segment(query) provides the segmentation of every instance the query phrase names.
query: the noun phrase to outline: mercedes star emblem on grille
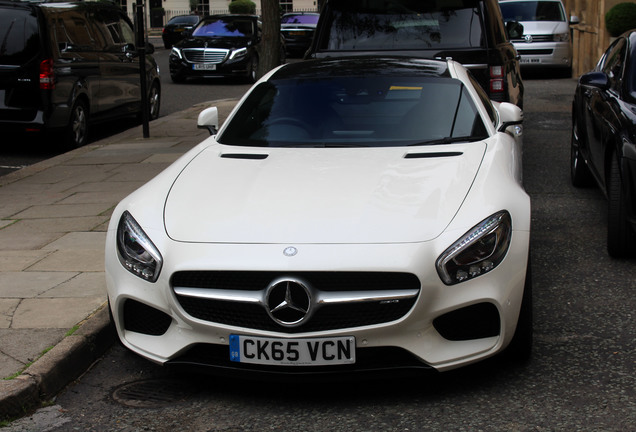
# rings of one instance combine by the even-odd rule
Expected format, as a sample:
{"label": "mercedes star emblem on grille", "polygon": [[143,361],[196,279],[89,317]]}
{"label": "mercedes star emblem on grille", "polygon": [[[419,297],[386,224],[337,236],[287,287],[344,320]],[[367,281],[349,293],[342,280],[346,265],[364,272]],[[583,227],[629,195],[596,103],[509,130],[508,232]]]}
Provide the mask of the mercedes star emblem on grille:
{"label": "mercedes star emblem on grille", "polygon": [[286,247],[283,252],[284,255],[288,257],[295,256],[298,252],[297,248],[290,246],[291,247]]}
{"label": "mercedes star emblem on grille", "polygon": [[266,306],[268,314],[274,321],[283,326],[288,327],[294,327],[299,325],[310,317],[312,310],[312,296],[310,291],[306,284],[298,280],[290,278],[281,278],[272,282],[268,287],[266,293]]}

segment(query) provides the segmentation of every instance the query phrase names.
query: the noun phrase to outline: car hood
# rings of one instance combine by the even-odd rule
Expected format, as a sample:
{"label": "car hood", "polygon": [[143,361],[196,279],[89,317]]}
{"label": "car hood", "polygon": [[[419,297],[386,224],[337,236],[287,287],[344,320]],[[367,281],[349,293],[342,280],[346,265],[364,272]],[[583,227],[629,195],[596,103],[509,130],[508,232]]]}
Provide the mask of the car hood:
{"label": "car hood", "polygon": [[216,48],[227,49],[243,47],[247,46],[252,38],[245,37],[206,37],[196,36],[187,38],[181,41],[177,46],[182,49],[187,48]]}
{"label": "car hood", "polygon": [[537,21],[525,21],[521,22],[524,28],[524,35],[528,34],[533,35],[541,35],[558,34],[565,33],[569,32],[569,28],[567,22]]}
{"label": "car hood", "polygon": [[175,241],[213,243],[389,243],[427,241],[440,235],[456,214],[469,191],[482,160],[486,147],[485,141],[468,144],[403,148],[276,148],[260,149],[214,145],[200,152],[177,177],[167,197],[164,212],[164,221],[167,234]]}

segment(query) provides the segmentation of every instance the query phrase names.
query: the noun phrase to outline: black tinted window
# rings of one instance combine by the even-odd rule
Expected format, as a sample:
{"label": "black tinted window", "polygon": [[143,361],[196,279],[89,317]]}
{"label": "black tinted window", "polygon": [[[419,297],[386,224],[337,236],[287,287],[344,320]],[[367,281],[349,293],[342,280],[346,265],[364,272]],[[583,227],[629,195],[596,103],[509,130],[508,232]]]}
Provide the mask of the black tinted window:
{"label": "black tinted window", "polygon": [[623,73],[623,70],[627,48],[626,40],[622,38],[615,42],[615,43],[607,52],[603,61],[601,71],[608,75],[612,88],[617,88]]}
{"label": "black tinted window", "polygon": [[65,12],[51,14],[52,18],[51,22],[54,29],[57,45],[61,53],[69,51],[80,50],[90,50],[94,49],[95,41],[89,27],[89,25],[84,14],[76,10],[63,11]]}
{"label": "black tinted window", "polygon": [[122,46],[128,44],[135,44],[135,38],[134,31],[128,21],[121,15],[117,12],[110,10],[103,10],[93,14],[92,16],[99,42],[104,49],[115,52],[119,52]]}
{"label": "black tinted window", "polygon": [[320,49],[335,50],[364,50],[437,49],[480,47],[484,46],[479,2],[472,0],[462,0],[450,2],[435,2],[408,0],[369,0],[358,2],[345,1],[331,1],[331,14],[326,32],[328,36],[321,41]]}
{"label": "black tinted window", "polygon": [[253,146],[399,146],[442,143],[455,139],[472,141],[485,138],[486,130],[472,99],[460,81],[448,78],[346,76],[315,79],[281,79],[260,84],[249,96],[219,139],[222,144]]}
{"label": "black tinted window", "polygon": [[7,65],[22,65],[39,54],[40,46],[37,18],[32,12],[22,9],[6,8],[8,9],[0,9],[0,64]]}
{"label": "black tinted window", "polygon": [[562,8],[561,3],[552,1],[525,1],[521,2],[514,2],[500,3],[501,12],[505,21],[565,21],[565,16]]}
{"label": "black tinted window", "polygon": [[197,16],[178,16],[169,20],[168,24],[180,24],[193,25],[197,23],[199,19]]}

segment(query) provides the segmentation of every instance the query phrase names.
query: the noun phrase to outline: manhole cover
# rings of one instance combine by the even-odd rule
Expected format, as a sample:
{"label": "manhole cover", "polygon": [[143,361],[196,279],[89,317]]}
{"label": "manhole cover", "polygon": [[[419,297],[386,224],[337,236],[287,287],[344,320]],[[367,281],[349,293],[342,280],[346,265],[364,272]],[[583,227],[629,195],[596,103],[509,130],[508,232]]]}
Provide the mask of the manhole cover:
{"label": "manhole cover", "polygon": [[152,408],[170,405],[187,400],[196,392],[196,388],[190,383],[177,380],[163,379],[154,379],[148,380],[138,381],[126,384],[114,390],[112,396],[115,401],[126,406],[142,408]]}

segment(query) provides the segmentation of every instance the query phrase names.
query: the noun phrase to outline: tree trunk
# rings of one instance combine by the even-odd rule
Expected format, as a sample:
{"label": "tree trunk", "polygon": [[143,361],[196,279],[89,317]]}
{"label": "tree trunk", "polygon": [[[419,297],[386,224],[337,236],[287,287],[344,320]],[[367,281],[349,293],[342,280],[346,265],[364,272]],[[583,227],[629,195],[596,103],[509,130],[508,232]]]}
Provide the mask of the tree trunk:
{"label": "tree trunk", "polygon": [[279,0],[261,0],[262,16],[263,25],[262,28],[261,54],[259,61],[258,76],[259,78],[272,69],[280,64],[281,55],[280,48],[280,25]]}

